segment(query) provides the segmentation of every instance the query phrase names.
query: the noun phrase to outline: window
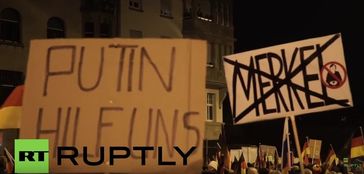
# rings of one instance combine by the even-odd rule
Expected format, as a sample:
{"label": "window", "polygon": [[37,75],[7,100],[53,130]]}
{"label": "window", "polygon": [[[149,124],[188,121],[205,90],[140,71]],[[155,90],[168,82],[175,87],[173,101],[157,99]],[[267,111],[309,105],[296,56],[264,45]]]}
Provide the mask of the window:
{"label": "window", "polygon": [[[120,26],[117,19],[118,19],[120,10],[120,0],[81,0],[81,9],[82,33],[83,37],[90,38],[94,37],[109,38],[114,37],[118,35],[120,30]],[[124,2],[128,3],[129,1]],[[133,4],[135,3],[130,3]]]}
{"label": "window", "polygon": [[130,30],[130,37],[133,38],[142,38],[143,36],[143,35],[142,31],[136,30]]}
{"label": "window", "polygon": [[172,17],[172,4],[171,0],[160,0],[161,9],[160,14],[161,16],[168,17]]}
{"label": "window", "polygon": [[201,0],[198,5],[197,8],[197,13],[196,11],[197,17],[198,19],[209,22],[212,22],[211,7],[210,1],[208,0]]}
{"label": "window", "polygon": [[214,53],[213,55],[214,50],[213,48],[214,44],[209,42],[208,44],[207,57],[207,67],[212,67],[210,68],[214,67]]}
{"label": "window", "polygon": [[102,12],[109,13],[113,14],[115,11],[117,7],[116,6],[116,0],[82,0],[81,3],[81,11],[97,11]]}
{"label": "window", "polygon": [[215,117],[215,98],[217,96],[213,93],[207,93],[207,120],[210,121],[214,121]]}
{"label": "window", "polygon": [[47,23],[47,38],[64,38],[65,36],[65,29],[63,20],[57,17],[53,17],[49,19]]}
{"label": "window", "polygon": [[183,0],[183,10],[184,8],[183,13],[183,15],[184,19],[188,19],[192,18],[192,0]]}
{"label": "window", "polygon": [[129,0],[129,9],[134,9],[135,10],[142,11],[143,9],[142,4],[142,0]]}
{"label": "window", "polygon": [[86,22],[84,25],[84,37],[93,37],[95,36],[94,23],[92,22]]}
{"label": "window", "polygon": [[[23,73],[18,71],[0,70],[0,84],[4,86],[15,86],[21,84],[22,82]],[[0,94],[0,99],[1,101],[2,94]]]}
{"label": "window", "polygon": [[111,37],[111,25],[108,23],[104,22],[100,24],[100,37],[106,38]]}
{"label": "window", "polygon": [[5,8],[7,9],[2,10],[0,14],[0,39],[9,41],[20,42],[20,31],[21,17],[18,11],[14,9],[9,8]]}

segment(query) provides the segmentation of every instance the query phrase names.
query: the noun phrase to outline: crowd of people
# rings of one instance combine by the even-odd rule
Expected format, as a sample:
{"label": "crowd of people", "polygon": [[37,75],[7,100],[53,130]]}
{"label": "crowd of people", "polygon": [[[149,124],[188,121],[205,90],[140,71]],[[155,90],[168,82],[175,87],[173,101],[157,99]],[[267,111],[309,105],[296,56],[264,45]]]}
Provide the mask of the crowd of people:
{"label": "crowd of people", "polygon": [[[254,163],[248,163],[246,168],[241,168],[237,169],[233,163],[229,169],[223,166],[218,166],[218,162],[214,161],[210,161],[208,167],[205,167],[202,174],[301,174],[301,170],[299,164],[295,164],[288,169],[288,170],[284,168],[282,169],[280,164],[276,166],[272,164],[265,167],[260,167],[262,168],[257,167]],[[303,174],[364,174],[364,166],[357,164],[350,164],[352,165],[347,164],[345,165],[341,160],[338,164],[330,167],[326,163],[320,164],[309,164],[304,166]]]}

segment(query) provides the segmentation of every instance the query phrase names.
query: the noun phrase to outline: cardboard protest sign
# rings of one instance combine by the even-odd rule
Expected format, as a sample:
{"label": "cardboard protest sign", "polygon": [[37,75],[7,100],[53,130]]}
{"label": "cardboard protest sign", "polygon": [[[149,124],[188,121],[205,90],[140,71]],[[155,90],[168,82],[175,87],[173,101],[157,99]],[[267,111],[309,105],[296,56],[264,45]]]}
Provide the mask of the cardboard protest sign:
{"label": "cardboard protest sign", "polygon": [[343,47],[340,34],[332,35],[279,45],[235,54],[224,57],[225,74],[228,88],[231,107],[235,123],[239,124],[285,117],[289,115],[296,115],[348,107],[352,107],[353,104],[345,62]]}
{"label": "cardboard protest sign", "polygon": [[277,152],[277,148],[275,146],[267,145],[259,145],[260,152],[261,152],[264,157],[265,155],[267,159],[264,160],[274,162],[275,155],[279,154]]}
{"label": "cardboard protest sign", "polygon": [[245,160],[249,163],[254,163],[256,161],[258,153],[257,149],[258,150],[259,149],[255,146],[243,146],[241,147],[242,151],[242,152],[244,155]]}
{"label": "cardboard protest sign", "polygon": [[239,160],[240,157],[242,153],[242,149],[230,149],[230,161],[233,162],[234,162],[235,159]]}
{"label": "cardboard protest sign", "polygon": [[263,155],[264,154],[275,155],[277,151],[277,148],[275,146],[267,145],[259,145],[260,151]]}
{"label": "cardboard protest sign", "polygon": [[318,159],[320,159],[321,148],[322,142],[321,140],[311,139],[309,139],[309,146],[308,144],[311,153],[309,154],[309,158]]}
{"label": "cardboard protest sign", "polygon": [[[176,39],[58,39],[56,40],[36,40],[31,42],[26,79],[23,105],[24,109],[20,132],[20,138],[32,138],[49,139],[49,146],[50,172],[77,172],[90,173],[99,172],[145,173],[199,173],[202,166],[202,144],[204,132],[205,108],[205,93],[206,45],[204,41]],[[60,156],[74,155],[76,151],[58,151],[61,146],[75,147],[78,151],[75,160],[78,164],[67,158],[56,160]],[[93,166],[89,164],[98,164]]]}

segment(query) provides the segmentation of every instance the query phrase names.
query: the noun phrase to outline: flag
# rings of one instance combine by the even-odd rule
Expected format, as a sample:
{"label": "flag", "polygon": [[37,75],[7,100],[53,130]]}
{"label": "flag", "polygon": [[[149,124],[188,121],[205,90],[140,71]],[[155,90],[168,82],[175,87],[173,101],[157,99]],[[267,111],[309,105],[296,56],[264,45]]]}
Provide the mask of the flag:
{"label": "flag", "polygon": [[225,152],[226,150],[225,154],[227,154],[225,156],[224,167],[226,170],[230,170],[231,168],[231,162],[232,164],[231,159],[231,155],[230,150],[226,145]]}
{"label": "flag", "polygon": [[309,160],[308,155],[310,154],[310,150],[308,145],[308,141],[307,140],[304,144],[302,152],[303,161],[304,165],[308,165],[309,164]]}
{"label": "flag", "polygon": [[274,167],[277,171],[278,170],[279,158],[278,152],[276,150],[274,157]]}
{"label": "flag", "polygon": [[266,152],[265,152],[261,161],[262,162],[262,166],[260,167],[264,168],[267,168],[268,167],[267,154]]}
{"label": "flag", "polygon": [[22,107],[21,109],[22,103],[22,99],[24,88],[23,84],[22,86],[17,86],[11,93],[0,108],[0,129],[19,128],[20,128],[20,121],[22,113]]}
{"label": "flag", "polygon": [[350,158],[355,158],[364,156],[364,138],[363,140],[362,130],[360,126],[360,132],[358,131],[354,132],[353,137],[352,135],[351,145]]}
{"label": "flag", "polygon": [[227,148],[227,139],[225,131],[225,127],[223,123],[221,126],[221,130],[217,144],[218,150],[220,150],[222,153],[225,148],[226,146]]}
{"label": "flag", "polygon": [[331,170],[331,169],[333,165],[338,165],[336,164],[337,158],[336,154],[333,148],[332,149],[332,145],[329,153],[327,157],[325,162],[327,165],[327,169],[330,170]]}
{"label": "flag", "polygon": [[240,158],[239,157],[240,169],[240,173],[237,171],[237,173],[242,174],[245,174],[246,172],[247,167],[248,169],[246,161],[244,157],[243,153],[242,151]]}
{"label": "flag", "polygon": [[287,117],[285,120],[283,133],[282,146],[282,174],[285,174],[289,172],[291,167],[291,156],[290,149],[289,132],[289,127],[288,122],[289,118]]}
{"label": "flag", "polygon": [[234,172],[234,174],[236,174],[239,169],[240,172],[240,164],[237,158],[236,157],[235,155],[233,162],[231,164],[231,168]]}
{"label": "flag", "polygon": [[219,139],[217,143],[218,151],[218,174],[223,174],[225,170],[231,169],[230,168],[231,162],[230,157],[230,153],[229,149],[227,145],[227,142],[225,133],[225,129],[224,125],[222,125],[221,132],[219,136]]}
{"label": "flag", "polygon": [[261,146],[258,146],[257,155],[257,157],[255,163],[255,168],[259,168],[258,169],[262,168],[262,164],[261,153],[262,153],[260,147]]}
{"label": "flag", "polygon": [[234,172],[232,173],[237,174],[245,174],[246,172],[246,167],[247,169],[246,163],[244,157],[242,152],[240,156],[238,161],[237,159],[235,163],[235,159],[234,162],[234,167],[232,167],[232,168]]}

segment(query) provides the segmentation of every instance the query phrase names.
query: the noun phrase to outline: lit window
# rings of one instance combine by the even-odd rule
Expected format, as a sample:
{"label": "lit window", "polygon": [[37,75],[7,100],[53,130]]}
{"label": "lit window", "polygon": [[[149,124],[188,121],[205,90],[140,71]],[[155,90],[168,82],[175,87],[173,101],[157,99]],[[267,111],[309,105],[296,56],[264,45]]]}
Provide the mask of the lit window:
{"label": "lit window", "polygon": [[81,0],[81,11],[95,11],[110,13],[112,14],[113,13],[116,11],[117,5],[116,0]]}
{"label": "lit window", "polygon": [[47,38],[64,38],[65,36],[65,29],[63,20],[57,17],[53,17],[49,19],[47,23]]}
{"label": "lit window", "polygon": [[143,9],[142,4],[142,0],[129,0],[129,8],[132,9],[142,11]]}
{"label": "lit window", "polygon": [[215,117],[215,96],[217,96],[213,93],[207,93],[207,120],[213,121]]}
{"label": "lit window", "polygon": [[0,39],[11,41],[20,42],[20,24],[21,18],[19,13],[17,10],[9,8],[5,8],[7,9],[2,10],[0,14]]}

